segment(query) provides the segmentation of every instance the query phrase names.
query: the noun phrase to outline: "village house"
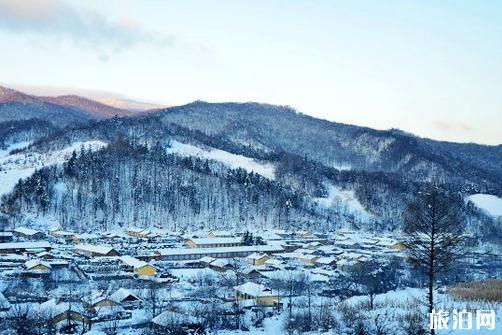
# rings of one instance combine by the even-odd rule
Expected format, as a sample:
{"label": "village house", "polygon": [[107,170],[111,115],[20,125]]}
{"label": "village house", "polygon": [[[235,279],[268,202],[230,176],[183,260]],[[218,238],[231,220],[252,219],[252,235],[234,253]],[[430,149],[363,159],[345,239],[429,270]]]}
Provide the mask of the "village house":
{"label": "village house", "polygon": [[337,259],[334,257],[320,257],[315,261],[315,265],[321,267],[336,267]]}
{"label": "village house", "polygon": [[298,261],[302,264],[306,266],[314,266],[319,258],[318,256],[310,254],[297,254],[296,259]]}
{"label": "village house", "polygon": [[270,257],[266,254],[262,254],[254,253],[246,257],[247,262],[252,265],[259,266],[264,265],[265,263],[269,258]]}
{"label": "village house", "polygon": [[286,264],[287,263],[283,261],[278,259],[273,258],[269,258],[265,263],[266,266],[271,268],[274,269],[279,269],[283,268]]}
{"label": "village house", "polygon": [[152,234],[152,232],[150,230],[142,228],[136,228],[132,227],[127,229],[127,234],[130,236],[140,239],[148,239]]}
{"label": "village house", "polygon": [[86,306],[87,309],[92,312],[96,312],[98,309],[103,308],[118,307],[121,305],[116,301],[115,301],[108,297],[98,292],[94,294],[87,300],[83,301]]}
{"label": "village house", "polygon": [[50,271],[51,269],[51,265],[47,262],[45,262],[39,259],[33,259],[24,263],[24,267],[25,266],[27,270],[32,271]]}
{"label": "village house", "polygon": [[[159,260],[168,261],[197,260],[203,257],[224,258],[242,258],[256,252],[259,253],[265,253],[269,254],[274,253],[279,253],[283,252],[282,246],[267,245],[258,245],[254,246],[242,246],[230,247],[208,248],[170,248],[157,250],[152,258],[158,258]],[[148,259],[148,256],[144,257]]]}
{"label": "village house", "polygon": [[40,252],[46,250],[50,250],[51,246],[48,242],[44,241],[36,241],[32,242],[18,242],[4,243],[0,243],[0,254],[19,254]]}
{"label": "village house", "polygon": [[134,294],[129,290],[124,288],[119,289],[109,296],[110,299],[120,304],[125,307],[132,307],[139,306],[142,302],[142,301],[138,296]]}
{"label": "village house", "polygon": [[211,238],[220,237],[218,238],[227,237],[233,237],[233,234],[227,231],[210,231],[207,236]]}
{"label": "village house", "polygon": [[311,232],[307,231],[299,231],[295,233],[295,236],[299,238],[311,238],[313,236]]}
{"label": "village house", "polygon": [[128,255],[126,255],[119,258],[125,264],[126,268],[141,276],[155,276],[157,269],[153,266],[143,261]]}
{"label": "village house", "polygon": [[257,269],[250,267],[246,267],[242,272],[242,274],[245,278],[250,279],[258,279],[262,277],[262,275]]}
{"label": "village house", "polygon": [[247,282],[247,283],[234,287],[235,295],[236,300],[248,300],[250,299],[254,301],[255,305],[260,306],[264,306],[269,307],[278,305],[279,299],[279,295],[272,292],[272,290],[268,288],[263,285],[251,282]]}
{"label": "village house", "polygon": [[59,230],[51,230],[53,231],[49,231],[49,235],[61,241],[63,241],[66,243],[71,242],[75,242],[76,236],[76,234],[75,233]]}
{"label": "village house", "polygon": [[233,268],[232,264],[227,260],[225,259],[216,259],[216,260],[210,263],[209,266],[212,270],[219,272],[224,272]]}
{"label": "village house", "polygon": [[15,236],[22,238],[26,240],[37,240],[44,239],[46,235],[42,232],[32,229],[25,227],[17,227],[19,228],[15,228],[13,232]]}
{"label": "village house", "polygon": [[79,312],[72,308],[70,304],[66,302],[59,302],[54,299],[52,299],[40,304],[40,311],[49,317],[49,324],[56,324],[62,321],[72,320],[81,324],[90,324],[90,319],[85,315]]}
{"label": "village house", "polygon": [[94,242],[98,241],[101,237],[99,235],[91,233],[85,233],[83,234],[76,234],[71,237],[72,241],[76,243],[87,243]]}
{"label": "village house", "polygon": [[74,248],[74,252],[79,254],[86,255],[92,257],[96,257],[96,256],[100,257],[105,256],[119,256],[119,254],[113,247],[103,246],[87,245],[81,244],[83,245],[79,245]]}
{"label": "village house", "polygon": [[198,238],[188,239],[185,243],[186,246],[190,248],[208,248],[229,247],[242,246],[242,241],[240,238],[226,237],[210,237],[208,238]]}

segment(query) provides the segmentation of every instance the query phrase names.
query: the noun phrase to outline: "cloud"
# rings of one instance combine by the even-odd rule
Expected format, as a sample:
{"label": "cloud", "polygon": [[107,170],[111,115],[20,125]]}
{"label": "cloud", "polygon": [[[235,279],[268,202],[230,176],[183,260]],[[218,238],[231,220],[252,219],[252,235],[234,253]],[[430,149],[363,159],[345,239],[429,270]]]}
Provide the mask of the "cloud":
{"label": "cloud", "polygon": [[443,132],[459,132],[457,131],[465,132],[469,132],[474,130],[474,128],[463,122],[459,121],[444,121],[438,120],[433,122],[433,126],[437,129]]}
{"label": "cloud", "polygon": [[173,35],[154,32],[144,30],[139,22],[129,17],[124,17],[117,21],[113,21],[96,11],[88,8],[74,7],[62,0],[0,0],[0,29],[14,33],[46,36],[70,41],[78,45],[91,48],[101,53],[100,57],[107,58],[109,52],[117,52],[138,44],[146,43],[159,46],[172,46],[177,41]]}

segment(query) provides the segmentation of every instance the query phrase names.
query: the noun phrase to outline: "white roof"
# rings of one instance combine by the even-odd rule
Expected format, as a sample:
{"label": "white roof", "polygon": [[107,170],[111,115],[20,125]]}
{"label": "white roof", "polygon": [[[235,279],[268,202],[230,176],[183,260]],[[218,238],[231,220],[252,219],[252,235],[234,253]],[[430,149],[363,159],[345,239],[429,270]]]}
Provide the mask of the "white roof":
{"label": "white roof", "polygon": [[119,303],[126,299],[127,297],[131,296],[137,299],[137,300],[141,300],[140,298],[127,289],[123,288],[120,288],[111,295],[110,296],[109,298],[114,301]]}
{"label": "white roof", "polygon": [[253,246],[240,246],[228,247],[206,248],[174,248],[162,249],[158,250],[158,253],[163,256],[177,255],[198,254],[220,253],[231,252],[264,252],[269,253],[278,252],[282,252],[283,248],[279,246],[269,245],[257,245]]}
{"label": "white roof", "polygon": [[57,231],[53,231],[52,234],[57,236],[66,237],[70,237],[75,235],[75,233],[70,232],[66,231],[58,230]]}
{"label": "white roof", "polygon": [[35,234],[40,233],[39,231],[25,227],[19,227],[14,229],[14,232],[21,234],[30,236]]}
{"label": "white roof", "polygon": [[44,241],[34,241],[32,242],[20,242],[4,243],[0,243],[0,250],[11,249],[46,249],[51,248],[50,244],[48,242]]}
{"label": "white roof", "polygon": [[269,257],[265,254],[262,254],[258,253],[254,252],[256,253],[253,253],[246,257],[248,259],[256,260],[260,259],[264,257]]}
{"label": "white roof", "polygon": [[55,316],[65,312],[69,310],[70,309],[70,305],[68,303],[64,302],[56,303],[56,299],[52,299],[40,304],[40,311],[47,313],[50,316]]}
{"label": "white roof", "polygon": [[240,238],[226,237],[209,237],[207,238],[199,238],[189,239],[192,241],[196,244],[199,245],[223,244],[239,244],[243,242]]}
{"label": "white roof", "polygon": [[119,259],[127,265],[132,267],[136,269],[141,268],[149,264],[144,261],[138,259],[128,255],[127,255],[120,257],[121,258]]}
{"label": "white roof", "polygon": [[231,265],[229,261],[225,259],[217,259],[210,263],[211,266],[221,267],[222,268]]}
{"label": "white roof", "polygon": [[107,254],[113,250],[115,250],[111,247],[107,246],[102,246],[90,245],[80,244],[75,247],[74,250],[79,250],[89,252],[106,255]]}
{"label": "white roof", "polygon": [[265,240],[282,240],[283,238],[279,235],[273,232],[264,232],[262,233],[258,233],[256,236],[262,237]]}
{"label": "white roof", "polygon": [[274,266],[278,266],[284,264],[285,264],[285,262],[277,259],[271,258],[273,259],[268,259],[265,263],[265,264]]}
{"label": "white roof", "polygon": [[50,268],[51,268],[51,265],[48,263],[42,261],[38,259],[33,259],[24,263],[25,267],[28,269],[32,269],[32,268],[37,266],[40,265]]}
{"label": "white roof", "polygon": [[272,291],[263,285],[254,283],[252,282],[247,282],[247,283],[237,286],[234,287],[234,289],[244,294],[246,294],[253,297],[266,297],[275,296],[278,294],[273,294]]}
{"label": "white roof", "polygon": [[98,239],[100,236],[96,234],[92,233],[82,233],[84,234],[80,234],[74,235],[79,239]]}

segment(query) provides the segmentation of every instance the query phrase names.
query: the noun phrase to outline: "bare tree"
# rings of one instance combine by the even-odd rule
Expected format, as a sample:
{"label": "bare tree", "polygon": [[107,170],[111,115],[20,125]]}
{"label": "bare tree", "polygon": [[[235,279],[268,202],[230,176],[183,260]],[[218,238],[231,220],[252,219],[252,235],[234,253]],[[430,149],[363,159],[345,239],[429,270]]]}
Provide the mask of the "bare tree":
{"label": "bare tree", "polygon": [[[461,254],[461,247],[464,228],[464,221],[460,211],[460,201],[455,195],[446,192],[434,185],[428,185],[424,191],[420,192],[412,202],[408,204],[403,214],[404,225],[403,230],[404,235],[403,244],[408,255],[408,260],[413,267],[426,275],[428,288],[428,309],[431,314],[434,307],[434,288],[441,274],[444,274]],[[431,334],[436,333],[431,328]]]}
{"label": "bare tree", "polygon": [[163,310],[164,298],[164,293],[162,287],[162,285],[158,282],[156,278],[149,281],[148,286],[145,293],[143,297],[146,305],[152,317],[153,318],[160,314]]}
{"label": "bare tree", "polygon": [[37,332],[35,320],[35,313],[30,304],[13,304],[7,313],[5,319],[8,320],[8,326],[11,331],[15,334],[22,335],[27,335],[36,334]]}

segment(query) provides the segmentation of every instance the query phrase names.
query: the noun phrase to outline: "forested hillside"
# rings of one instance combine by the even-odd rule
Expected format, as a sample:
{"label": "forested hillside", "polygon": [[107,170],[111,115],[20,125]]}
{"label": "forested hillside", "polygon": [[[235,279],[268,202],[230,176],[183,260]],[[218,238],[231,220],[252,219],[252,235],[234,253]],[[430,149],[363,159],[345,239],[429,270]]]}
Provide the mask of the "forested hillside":
{"label": "forested hillside", "polygon": [[[252,103],[242,104],[212,104],[197,102],[141,116],[93,121],[63,129],[52,129],[47,122],[22,121],[22,132],[31,145],[19,151],[16,159],[25,160],[35,154],[41,157],[91,141],[105,143],[107,148],[97,150],[77,149],[69,161],[32,166],[38,170],[30,177],[20,183],[2,199],[2,210],[18,221],[22,220],[57,223],[68,229],[85,230],[90,228],[109,229],[122,225],[159,226],[175,229],[270,227],[299,229],[314,226],[321,231],[343,226],[359,229],[392,230],[400,226],[402,209],[407,201],[428,181],[434,179],[463,199],[474,193],[488,193],[500,196],[502,192],[501,166],[496,163],[502,161],[501,146],[488,146],[439,142],[420,138],[394,130],[382,131],[319,120],[298,113],[290,108]],[[458,200],[471,219],[474,232],[490,231],[497,221],[479,211],[469,203]]]}

